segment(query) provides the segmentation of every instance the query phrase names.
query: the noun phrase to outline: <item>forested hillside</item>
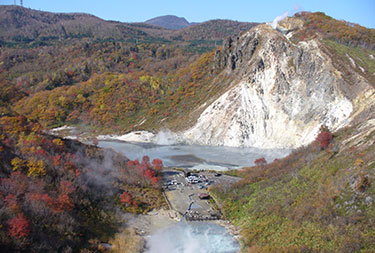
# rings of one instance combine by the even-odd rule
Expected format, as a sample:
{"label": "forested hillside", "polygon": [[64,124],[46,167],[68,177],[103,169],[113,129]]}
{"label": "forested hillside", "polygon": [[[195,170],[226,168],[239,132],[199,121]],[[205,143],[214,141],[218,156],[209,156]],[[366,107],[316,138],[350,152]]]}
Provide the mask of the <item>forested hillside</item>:
{"label": "forested hillside", "polygon": [[[212,21],[200,24],[193,30],[182,30],[171,33],[167,30],[140,23],[130,24],[104,21],[93,16],[84,14],[57,14],[41,12],[13,6],[2,6],[0,10],[3,14],[0,22],[5,32],[1,33],[3,48],[0,57],[0,74],[3,81],[12,83],[20,93],[21,99],[14,108],[20,113],[40,122],[43,126],[54,127],[66,124],[84,124],[102,132],[129,131],[137,125],[142,128],[159,127],[161,121],[171,122],[178,121],[198,104],[225,88],[224,84],[217,87],[211,81],[220,70],[213,61],[214,55],[213,49],[227,36],[236,34],[256,24],[227,21]],[[21,35],[27,39],[18,40],[15,34]],[[50,25],[54,23],[61,23],[61,25]]]}
{"label": "forested hillside", "polygon": [[146,156],[142,162],[132,161],[110,150],[102,150],[94,146],[85,145],[75,141],[67,140],[44,134],[42,128],[39,124],[19,115],[7,112],[0,118],[0,198],[1,208],[0,249],[5,252],[24,250],[35,251],[62,251],[77,250],[85,248],[95,250],[100,242],[106,242],[123,226],[125,221],[118,215],[124,212],[142,213],[166,204],[159,188],[159,177],[162,164],[160,160],[149,161]]}
{"label": "forested hillside", "polygon": [[[23,97],[14,108],[19,112],[39,121],[45,126],[54,127],[66,124],[76,124],[80,123],[89,124],[93,126],[111,128],[106,130],[131,130],[132,126],[146,119],[149,126],[158,122],[167,117],[178,118],[180,112],[186,112],[192,109],[197,101],[207,98],[212,85],[206,85],[210,78],[215,78],[212,68],[213,53],[208,53],[202,56],[186,55],[180,54],[178,50],[167,46],[158,48],[143,46],[139,46],[133,51],[124,49],[118,44],[107,43],[98,45],[103,47],[99,50],[88,49],[90,57],[86,57],[85,51],[77,48],[71,50],[76,52],[76,57],[71,57],[63,52],[43,57],[36,56],[35,65],[29,65],[29,61],[17,64],[9,71],[3,71],[4,79],[8,79],[14,70],[30,68],[29,72],[13,79],[17,81],[16,88],[22,91]],[[52,67],[55,62],[58,69],[56,72],[49,71],[47,66]],[[39,65],[46,66],[46,70],[34,68]]]}

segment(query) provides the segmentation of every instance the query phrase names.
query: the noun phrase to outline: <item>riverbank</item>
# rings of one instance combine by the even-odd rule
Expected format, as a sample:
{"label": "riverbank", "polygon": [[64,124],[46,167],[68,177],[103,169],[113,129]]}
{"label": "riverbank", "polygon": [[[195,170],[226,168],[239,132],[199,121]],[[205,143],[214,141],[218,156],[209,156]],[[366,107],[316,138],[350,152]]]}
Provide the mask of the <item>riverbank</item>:
{"label": "riverbank", "polygon": [[220,219],[222,220],[218,220],[212,221],[215,223],[221,226],[225,227],[229,234],[241,245],[241,240],[240,229],[230,222],[231,221]]}
{"label": "riverbank", "polygon": [[172,226],[179,222],[181,218],[180,214],[173,210],[168,210],[160,209],[158,210],[153,210],[147,214],[143,214],[135,215],[129,214],[127,217],[128,220],[127,225],[130,227],[135,229],[139,235],[146,237],[156,232],[161,229],[168,228],[166,227]]}

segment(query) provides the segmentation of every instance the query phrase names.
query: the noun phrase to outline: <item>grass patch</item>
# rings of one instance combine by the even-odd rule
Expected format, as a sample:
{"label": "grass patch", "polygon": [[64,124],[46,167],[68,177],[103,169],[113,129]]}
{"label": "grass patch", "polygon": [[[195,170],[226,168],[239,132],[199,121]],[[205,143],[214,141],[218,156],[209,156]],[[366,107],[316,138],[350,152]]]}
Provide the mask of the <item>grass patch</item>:
{"label": "grass patch", "polygon": [[[337,54],[340,56],[341,60],[351,66],[351,63],[347,55],[354,60],[356,65],[355,69],[357,73],[366,77],[370,81],[375,81],[373,75],[375,72],[375,50],[372,50],[361,47],[353,47],[347,46],[331,40],[325,39],[322,42],[326,45]],[[359,66],[360,66],[364,71],[363,73]]]}

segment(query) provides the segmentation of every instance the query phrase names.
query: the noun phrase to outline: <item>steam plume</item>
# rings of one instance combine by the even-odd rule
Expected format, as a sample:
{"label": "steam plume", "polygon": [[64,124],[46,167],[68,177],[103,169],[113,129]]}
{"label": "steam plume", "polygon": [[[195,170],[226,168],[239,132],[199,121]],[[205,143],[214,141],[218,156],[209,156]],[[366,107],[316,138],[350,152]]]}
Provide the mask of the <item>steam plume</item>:
{"label": "steam plume", "polygon": [[287,11],[285,12],[281,15],[276,17],[271,24],[272,28],[275,29],[276,29],[278,22],[279,22],[284,19],[290,14],[292,16],[303,9],[301,7],[298,3],[296,3],[293,8],[293,10],[289,12]]}
{"label": "steam plume", "polygon": [[281,15],[276,17],[273,21],[271,25],[273,29],[276,29],[278,22],[284,19],[288,16],[288,11],[285,12]]}

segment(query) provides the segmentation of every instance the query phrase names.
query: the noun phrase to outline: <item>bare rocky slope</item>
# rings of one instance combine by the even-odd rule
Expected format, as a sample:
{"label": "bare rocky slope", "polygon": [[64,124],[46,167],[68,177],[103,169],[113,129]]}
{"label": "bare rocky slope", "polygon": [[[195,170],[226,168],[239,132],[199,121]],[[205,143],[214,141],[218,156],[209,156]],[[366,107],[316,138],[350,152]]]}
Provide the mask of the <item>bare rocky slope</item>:
{"label": "bare rocky slope", "polygon": [[374,91],[369,82],[355,71],[351,71],[352,80],[349,82],[343,77],[348,74],[335,67],[325,47],[318,38],[306,41],[295,43],[290,40],[294,31],[298,30],[302,23],[296,18],[291,18],[276,29],[267,24],[256,26],[236,39],[229,38],[221,51],[217,51],[215,57],[217,65],[223,68],[227,75],[236,77],[227,91],[205,109],[198,119],[195,125],[182,134],[188,142],[206,145],[244,146],[252,146],[272,148],[293,148],[308,144],[313,141],[321,125],[326,125],[333,131],[349,124],[355,116],[368,107],[364,108],[363,104]]}

